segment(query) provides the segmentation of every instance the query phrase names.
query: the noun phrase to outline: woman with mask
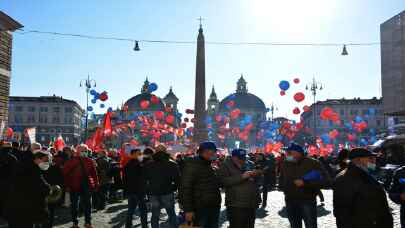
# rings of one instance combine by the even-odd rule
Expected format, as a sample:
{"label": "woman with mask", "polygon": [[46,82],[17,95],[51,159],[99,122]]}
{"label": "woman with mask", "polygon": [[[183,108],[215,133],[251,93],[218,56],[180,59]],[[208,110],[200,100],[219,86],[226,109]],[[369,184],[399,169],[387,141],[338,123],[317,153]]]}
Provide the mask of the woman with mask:
{"label": "woman with mask", "polygon": [[45,180],[42,174],[45,171],[49,169],[50,165],[51,156],[48,151],[38,150],[33,152],[33,157],[31,162],[23,163],[17,167],[13,177],[10,191],[8,195],[5,207],[5,217],[7,220],[10,228],[32,228],[36,224],[44,224],[48,219],[48,214],[46,198],[51,192],[50,185]]}

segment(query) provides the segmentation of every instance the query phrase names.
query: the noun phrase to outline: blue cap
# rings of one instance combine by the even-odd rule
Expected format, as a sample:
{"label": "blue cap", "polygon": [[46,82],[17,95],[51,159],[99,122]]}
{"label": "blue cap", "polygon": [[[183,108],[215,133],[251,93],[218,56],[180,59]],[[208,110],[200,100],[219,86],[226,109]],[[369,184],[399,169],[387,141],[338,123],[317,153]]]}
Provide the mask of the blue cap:
{"label": "blue cap", "polygon": [[235,156],[239,158],[240,159],[244,160],[246,159],[247,151],[244,149],[236,149],[232,150],[232,156]]}
{"label": "blue cap", "polygon": [[287,151],[293,151],[300,152],[298,153],[304,154],[305,152],[303,148],[303,147],[298,144],[294,143],[291,143],[286,150]]}
{"label": "blue cap", "polygon": [[217,148],[215,143],[211,141],[204,141],[206,142],[201,142],[199,145],[199,149],[200,151],[207,150],[217,151]]}

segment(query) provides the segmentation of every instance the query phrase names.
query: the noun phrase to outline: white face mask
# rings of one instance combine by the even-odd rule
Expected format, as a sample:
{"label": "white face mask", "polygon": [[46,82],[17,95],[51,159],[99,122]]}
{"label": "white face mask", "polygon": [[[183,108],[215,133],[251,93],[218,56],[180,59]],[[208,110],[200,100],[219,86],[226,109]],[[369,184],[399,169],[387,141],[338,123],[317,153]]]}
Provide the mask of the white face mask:
{"label": "white face mask", "polygon": [[43,163],[39,163],[38,165],[41,170],[45,171],[49,169],[50,165],[50,163],[48,162],[41,162]]}
{"label": "white face mask", "polygon": [[137,160],[140,162],[142,162],[144,157],[141,155],[137,157]]}

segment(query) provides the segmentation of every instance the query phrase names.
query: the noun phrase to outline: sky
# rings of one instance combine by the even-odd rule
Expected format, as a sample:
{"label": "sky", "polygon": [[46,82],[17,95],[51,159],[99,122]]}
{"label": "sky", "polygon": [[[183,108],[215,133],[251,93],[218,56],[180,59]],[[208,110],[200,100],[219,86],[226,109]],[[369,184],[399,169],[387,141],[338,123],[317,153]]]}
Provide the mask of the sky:
{"label": "sky", "polygon": [[[24,25],[24,29],[103,36],[123,37],[138,40],[165,40],[196,41],[199,23],[198,17],[203,17],[203,28],[206,41],[241,42],[342,43],[379,42],[380,24],[404,10],[405,0],[207,0],[203,1],[189,0],[119,0],[115,1],[107,0],[0,0],[0,9]],[[79,87],[80,81],[88,75],[97,82],[97,91],[107,91],[110,97],[105,106],[117,107],[133,96],[139,93],[146,76],[158,85],[157,95],[163,97],[171,86],[178,97],[180,111],[194,107],[194,91],[196,44],[172,44],[140,43],[141,52],[133,51],[134,43],[124,41],[94,40],[36,34],[26,34],[14,33],[11,96],[46,96],[55,94],[76,101],[84,108],[86,99],[85,90]],[[274,115],[298,118],[291,113],[294,108],[309,104],[313,99],[305,87],[315,77],[325,88],[317,94],[317,100],[324,100],[328,98],[381,97],[380,45],[370,46],[348,47],[349,56],[341,56],[342,47],[258,46],[212,45],[206,44],[206,76],[207,98],[214,84],[220,100],[236,90],[236,83],[242,72],[248,84],[248,90],[262,99],[268,107],[273,103],[277,109]],[[301,82],[292,86],[285,96],[280,96],[279,81],[286,80],[291,81],[298,77]],[[298,91],[304,92],[307,99],[298,105],[291,96]],[[98,107],[94,107],[97,114],[104,111]]]}

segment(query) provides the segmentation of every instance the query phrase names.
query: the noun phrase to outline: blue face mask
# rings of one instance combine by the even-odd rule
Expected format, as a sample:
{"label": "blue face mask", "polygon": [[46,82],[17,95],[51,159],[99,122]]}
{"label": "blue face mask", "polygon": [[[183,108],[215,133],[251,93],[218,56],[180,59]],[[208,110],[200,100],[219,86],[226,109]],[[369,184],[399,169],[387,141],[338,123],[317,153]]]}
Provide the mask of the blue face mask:
{"label": "blue face mask", "polygon": [[286,156],[285,159],[287,162],[295,162],[295,158],[293,156],[289,155],[290,156]]}

